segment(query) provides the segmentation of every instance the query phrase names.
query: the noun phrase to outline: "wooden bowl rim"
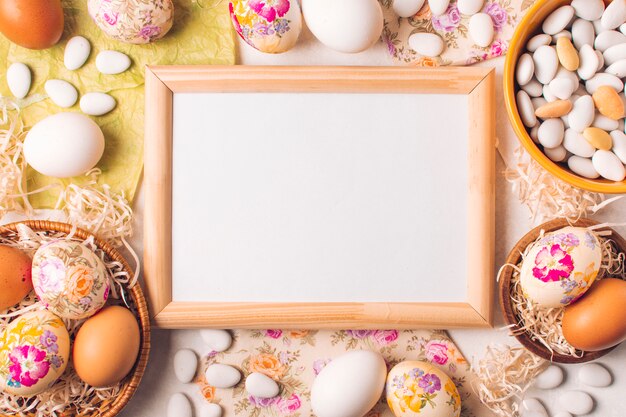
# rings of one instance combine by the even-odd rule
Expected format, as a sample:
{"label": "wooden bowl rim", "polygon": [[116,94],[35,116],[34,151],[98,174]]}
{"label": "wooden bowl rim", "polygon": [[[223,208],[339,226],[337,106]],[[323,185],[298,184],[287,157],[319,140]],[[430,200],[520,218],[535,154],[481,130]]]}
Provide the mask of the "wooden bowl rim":
{"label": "wooden bowl rim", "polygon": [[[626,180],[615,182],[604,179],[588,179],[578,175],[554,162],[547,157],[532,140],[521,120],[517,107],[515,81],[515,71],[517,60],[527,39],[522,39],[522,32],[530,28],[532,19],[541,10],[546,7],[558,8],[562,5],[571,3],[571,1],[537,0],[528,10],[516,28],[509,44],[509,49],[506,55],[503,76],[503,88],[505,105],[509,119],[519,141],[532,158],[551,174],[571,185],[588,191],[613,194],[626,193]],[[537,32],[537,27],[530,29],[529,34]]]}
{"label": "wooden bowl rim", "polygon": [[[141,333],[140,346],[140,351],[132,371],[121,383],[122,388],[118,396],[112,401],[100,403],[100,408],[91,413],[92,417],[116,417],[128,403],[137,390],[147,366],[151,344],[150,335],[151,327],[147,303],[140,285],[138,283],[129,290],[137,309],[137,317],[139,321]],[[0,226],[0,234],[12,233],[17,232],[18,225],[23,224],[35,231],[41,231],[58,232],[68,234],[73,230],[76,237],[80,239],[87,239],[93,236],[96,246],[104,251],[113,260],[119,262],[124,270],[131,274],[134,272],[120,252],[105,241],[85,230],[66,223],[40,220],[26,220],[28,221],[15,222]],[[63,416],[75,415],[68,411]],[[80,414],[86,416],[90,414]]]}
{"label": "wooden bowl rim", "polygon": [[[581,219],[571,225],[566,219],[554,219],[538,226],[532,229],[521,238],[510,252],[506,260],[499,279],[499,302],[503,317],[507,325],[512,325],[517,328],[518,321],[514,313],[510,297],[511,281],[513,269],[510,265],[517,265],[521,258],[523,252],[527,246],[536,240],[542,230],[549,232],[557,230],[567,226],[588,227],[599,223],[590,219]],[[620,344],[600,351],[590,352],[585,352],[582,357],[578,358],[572,356],[555,353],[551,353],[545,346],[531,339],[527,332],[514,335],[519,342],[530,351],[538,356],[551,362],[568,364],[588,362],[599,358],[607,354]],[[614,234],[610,237],[622,251],[626,251],[626,241],[612,229],[607,227],[600,230],[611,230]]]}

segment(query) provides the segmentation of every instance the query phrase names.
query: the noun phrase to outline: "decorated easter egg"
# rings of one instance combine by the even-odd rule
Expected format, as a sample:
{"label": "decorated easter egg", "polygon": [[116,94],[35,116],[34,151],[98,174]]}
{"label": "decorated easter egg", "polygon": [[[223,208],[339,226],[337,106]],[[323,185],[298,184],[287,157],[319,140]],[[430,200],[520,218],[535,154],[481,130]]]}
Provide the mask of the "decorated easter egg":
{"label": "decorated easter egg", "polygon": [[461,410],[461,400],[458,390],[451,378],[444,372],[430,363],[421,361],[404,361],[393,367],[389,372],[386,384],[386,396],[387,402],[393,413],[398,417],[459,417]]}
{"label": "decorated easter egg", "polygon": [[116,40],[133,44],[146,44],[157,40],[166,35],[173,25],[174,7],[172,0],[88,0],[88,12],[98,27],[108,36]]}
{"label": "decorated easter egg", "polygon": [[0,335],[0,389],[10,394],[26,397],[34,396],[50,388],[64,372],[68,362],[70,347],[70,337],[64,324],[59,317],[46,310],[40,310],[26,313],[13,320]]}
{"label": "decorated easter egg", "polygon": [[292,48],[298,40],[302,27],[302,14],[297,0],[231,0],[228,4],[233,25],[236,31],[244,41],[256,49],[266,53],[282,53]]}
{"label": "decorated easter egg", "polygon": [[586,292],[594,281],[599,271],[602,258],[602,251],[600,242],[594,232],[584,228],[568,227],[547,234],[533,245],[523,260],[520,275],[520,282],[524,295],[538,305],[545,308],[562,307],[572,303]]}
{"label": "decorated easter egg", "polygon": [[57,240],[41,246],[34,255],[32,273],[33,286],[37,295],[50,311],[64,318],[73,319],[81,319],[91,316],[103,307],[109,295],[110,285],[106,267],[100,258],[90,249],[81,243],[65,240]]}

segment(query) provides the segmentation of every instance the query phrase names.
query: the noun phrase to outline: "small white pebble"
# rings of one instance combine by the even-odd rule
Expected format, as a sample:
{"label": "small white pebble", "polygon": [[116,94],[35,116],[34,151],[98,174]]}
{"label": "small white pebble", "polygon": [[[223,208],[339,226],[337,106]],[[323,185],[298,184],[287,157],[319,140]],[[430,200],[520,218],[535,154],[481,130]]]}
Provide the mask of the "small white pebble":
{"label": "small white pebble", "polygon": [[622,130],[616,130],[609,133],[612,139],[612,143],[613,147],[612,150],[616,155],[622,162],[622,163],[626,164],[626,133]]}
{"label": "small white pebble", "polygon": [[548,45],[550,45],[552,38],[550,35],[544,34],[538,34],[533,37],[527,42],[526,47],[527,50],[532,53],[533,52],[541,46]]}
{"label": "small white pebble", "polygon": [[494,35],[493,19],[487,13],[478,13],[471,16],[469,23],[468,30],[471,38],[475,44],[481,47],[487,47],[492,43]]}
{"label": "small white pebble", "polygon": [[547,16],[542,25],[542,29],[544,33],[551,35],[557,34],[558,33],[565,29],[568,24],[574,16],[575,11],[573,7],[569,5],[565,5],[560,7]]}
{"label": "small white pebble", "polygon": [[589,21],[593,21],[601,18],[605,8],[604,2],[601,0],[572,0],[571,5],[575,10],[576,16]]}
{"label": "small white pebble", "polygon": [[608,30],[617,28],[621,25],[626,21],[626,1],[622,0],[614,0],[607,6],[601,18],[601,24],[603,28]]}
{"label": "small white pebble", "polygon": [[428,0],[429,7],[431,11],[432,15],[437,16],[444,14],[447,10],[450,2],[450,0]]}
{"label": "small white pebble", "polygon": [[595,148],[584,138],[582,134],[572,129],[566,129],[564,136],[563,145],[566,150],[577,156],[585,158],[591,158],[595,152]]}
{"label": "small white pebble", "polygon": [[116,51],[106,50],[99,53],[96,58],[96,67],[101,73],[109,75],[116,75],[125,72],[131,65],[131,60],[126,54]]}
{"label": "small white pebble", "polygon": [[560,404],[565,410],[573,414],[579,415],[583,414],[587,414],[591,412],[593,408],[594,403],[592,397],[588,393],[581,391],[569,391],[564,393],[560,394],[559,398]]}
{"label": "small white pebble", "polygon": [[48,80],[44,85],[45,91],[53,102],[60,107],[65,108],[72,107],[78,99],[78,92],[74,86],[67,81],[54,79],[52,80]]}
{"label": "small white pebble", "polygon": [[198,359],[195,353],[188,349],[182,349],[177,351],[174,357],[174,371],[177,378],[180,382],[184,383],[188,383],[192,381],[196,373],[198,364]]}
{"label": "small white pebble", "polygon": [[587,44],[593,47],[594,41],[594,36],[595,34],[592,22],[582,19],[578,19],[573,22],[572,28],[572,33],[573,43],[577,50],[581,49],[582,45]]}
{"label": "small white pebble", "polygon": [[534,127],[537,123],[537,119],[534,112],[534,108],[531,100],[528,94],[524,90],[518,91],[516,96],[517,100],[517,105],[520,116],[525,126],[530,128]]}
{"label": "small white pebble", "polygon": [[279,394],[280,390],[279,386],[274,380],[263,374],[257,372],[253,372],[246,378],[245,385],[246,391],[255,397],[260,398],[271,398],[275,397]]}
{"label": "small white pebble", "polygon": [[80,100],[80,107],[82,112],[88,115],[95,116],[101,116],[106,114],[113,110],[116,106],[116,100],[111,96],[105,93],[95,92],[89,93],[82,96]]}
{"label": "small white pebble", "polygon": [[14,96],[19,99],[25,98],[31,88],[32,76],[29,67],[22,63],[16,62],[9,67],[6,74],[7,82],[9,89]]}
{"label": "small white pebble", "polygon": [[554,148],[558,147],[562,143],[564,136],[564,124],[560,118],[546,119],[540,126],[538,132],[538,137],[540,144],[546,148]]}
{"label": "small white pebble", "polygon": [[[558,70],[559,62],[555,48],[551,46],[540,46],[533,54],[533,58],[535,66],[535,75],[538,81],[544,84],[548,84],[555,76]],[[595,53],[593,53],[593,54],[595,58]]]}
{"label": "small white pebble", "polygon": [[532,57],[529,53],[525,53],[519,57],[516,67],[516,80],[518,85],[522,87],[529,83],[533,79],[534,73],[534,62]]}
{"label": "small white pebble", "polygon": [[591,159],[580,157],[575,155],[568,158],[568,166],[571,171],[579,175],[590,179],[594,179],[599,177],[598,173],[593,166]]}
{"label": "small white pebble", "polygon": [[241,378],[241,373],[235,368],[229,365],[223,364],[212,364],[207,369],[205,373],[205,378],[209,384],[217,388],[232,388],[240,382]]}
{"label": "small white pebble", "polygon": [[210,404],[203,405],[201,409],[200,410],[200,417],[221,417],[223,412],[222,413],[222,409],[220,405],[214,403],[210,403]]}
{"label": "small white pebble", "polygon": [[611,385],[612,381],[612,377],[609,371],[603,366],[599,364],[595,363],[591,363],[583,365],[579,370],[578,375],[581,382],[588,386],[595,387],[607,387]]}
{"label": "small white pebble", "polygon": [[561,385],[563,381],[564,377],[563,369],[558,366],[554,365],[550,365],[546,370],[539,375],[535,380],[534,386],[541,389],[553,389]]}
{"label": "small white pebble", "polygon": [[91,46],[88,40],[81,36],[74,36],[67,42],[64,53],[64,65],[69,70],[77,70],[83,66],[89,57],[91,50]]}
{"label": "small white pebble", "polygon": [[218,352],[222,352],[228,350],[232,344],[232,336],[230,332],[226,330],[209,329],[205,329],[200,331],[201,337],[206,345],[213,351]]}
{"label": "small white pebble", "polygon": [[167,412],[167,417],[193,417],[193,412],[191,404],[189,400],[185,395],[180,393],[176,393],[171,396],[168,403]]}
{"label": "small white pebble", "polygon": [[436,57],[442,54],[445,44],[439,35],[431,33],[418,32],[411,35],[408,40],[409,47],[419,54],[430,57]]}
{"label": "small white pebble", "polygon": [[565,148],[561,145],[555,148],[544,148],[544,152],[547,157],[551,160],[555,162],[561,162],[565,160],[567,156],[567,152]]}
{"label": "small white pebble", "polygon": [[584,80],[587,80],[593,77],[596,73],[598,69],[599,65],[599,60],[597,55],[594,49],[589,44],[584,44],[579,51],[580,65],[577,71],[580,78]]}

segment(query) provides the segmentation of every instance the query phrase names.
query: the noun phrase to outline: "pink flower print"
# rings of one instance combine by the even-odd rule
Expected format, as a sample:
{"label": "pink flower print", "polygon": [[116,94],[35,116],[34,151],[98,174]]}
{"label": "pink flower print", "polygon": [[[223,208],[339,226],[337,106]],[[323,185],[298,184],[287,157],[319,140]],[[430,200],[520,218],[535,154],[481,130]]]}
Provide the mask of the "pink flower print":
{"label": "pink flower print", "polygon": [[483,10],[483,12],[489,15],[492,19],[494,26],[494,30],[498,31],[502,29],[506,23],[508,19],[508,15],[505,9],[501,7],[499,3],[495,2],[487,4]]}
{"label": "pink flower print", "polygon": [[252,406],[256,408],[267,408],[272,406],[278,402],[279,398],[280,397],[266,398],[262,398],[251,396],[249,396],[249,401]]}
{"label": "pink flower print", "polygon": [[55,294],[61,292],[66,273],[64,264],[59,258],[49,258],[42,261],[40,265],[38,278],[37,293],[40,294],[50,292]]}
{"label": "pink flower print", "polygon": [[291,415],[301,407],[301,400],[296,394],[292,394],[288,399],[280,399],[277,403],[277,408],[280,413],[284,415]]}
{"label": "pink flower print", "polygon": [[439,16],[432,16],[432,23],[435,30],[440,31],[451,32],[455,30],[459,25],[461,21],[461,15],[456,4],[456,3],[450,5],[445,13]]}
{"label": "pink flower print", "polygon": [[349,336],[355,339],[365,339],[372,335],[374,331],[368,330],[348,330],[347,333]]}
{"label": "pink flower print", "polygon": [[432,362],[436,363],[440,365],[444,365],[449,361],[448,352],[448,345],[440,341],[431,341],[426,344],[425,349],[425,354],[428,360]]}
{"label": "pink flower print", "polygon": [[24,345],[15,347],[9,355],[10,363],[9,369],[12,379],[27,387],[31,387],[48,374],[50,366],[49,362],[45,360],[46,358],[46,352],[35,347]]}
{"label": "pink flower print", "polygon": [[47,329],[42,336],[41,334],[40,341],[41,345],[46,348],[47,352],[55,354],[58,353],[57,337],[54,333]]}
{"label": "pink flower print", "polygon": [[248,6],[255,12],[260,16],[264,18],[269,22],[273,22],[277,16],[280,17],[284,16],[290,9],[290,5],[289,0],[248,0]]}
{"label": "pink flower print", "polygon": [[323,369],[331,360],[329,359],[318,359],[313,362],[313,371],[315,376],[319,375],[319,374]]}
{"label": "pink flower print", "polygon": [[270,330],[266,330],[265,335],[273,339],[277,339],[281,337],[282,335],[282,330],[274,329],[268,329]]}
{"label": "pink flower print", "polygon": [[508,50],[508,46],[507,42],[501,39],[498,39],[492,43],[490,53],[492,57],[498,57],[506,54],[507,50]]}
{"label": "pink flower print", "polygon": [[567,233],[565,234],[558,234],[555,238],[555,242],[560,244],[563,248],[567,249],[569,247],[577,247],[580,243],[580,241],[576,235],[572,233]]}
{"label": "pink flower print", "polygon": [[378,330],[374,332],[373,339],[381,346],[385,346],[390,344],[398,339],[398,330]]}
{"label": "pink flower print", "polygon": [[162,30],[157,26],[153,25],[147,25],[142,28],[139,33],[140,34],[138,35],[147,40],[151,40],[157,38]]}
{"label": "pink flower print", "polygon": [[434,374],[426,374],[418,381],[418,386],[423,389],[425,393],[432,394],[437,391],[441,390],[441,382],[439,378]]}
{"label": "pink flower print", "polygon": [[109,11],[105,11],[102,15],[104,21],[108,24],[112,26],[116,25],[117,21],[118,21],[119,15],[118,13],[114,13]]}
{"label": "pink flower print", "polygon": [[570,255],[562,249],[559,244],[555,244],[550,247],[551,248],[545,247],[540,250],[535,259],[535,266],[532,271],[534,277],[544,282],[549,282],[560,281],[561,279],[569,277],[574,268],[573,261]]}

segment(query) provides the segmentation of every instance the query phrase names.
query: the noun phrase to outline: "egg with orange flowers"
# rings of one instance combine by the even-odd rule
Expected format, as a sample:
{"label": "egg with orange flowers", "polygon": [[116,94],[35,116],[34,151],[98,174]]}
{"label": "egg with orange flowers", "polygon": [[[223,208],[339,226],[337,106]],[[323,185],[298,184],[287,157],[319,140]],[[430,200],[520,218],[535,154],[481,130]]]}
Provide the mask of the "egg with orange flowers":
{"label": "egg with orange flowers", "polygon": [[103,262],[92,250],[82,243],[68,240],[58,240],[44,244],[38,249],[33,258],[32,275],[33,284],[36,294],[48,309],[63,318],[72,319],[83,319],[91,316],[101,309],[106,303],[110,289],[110,284],[107,270]]}

